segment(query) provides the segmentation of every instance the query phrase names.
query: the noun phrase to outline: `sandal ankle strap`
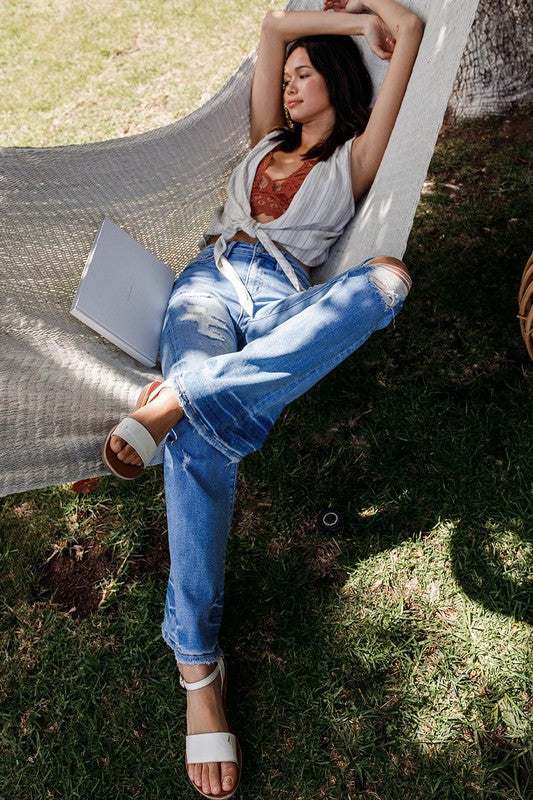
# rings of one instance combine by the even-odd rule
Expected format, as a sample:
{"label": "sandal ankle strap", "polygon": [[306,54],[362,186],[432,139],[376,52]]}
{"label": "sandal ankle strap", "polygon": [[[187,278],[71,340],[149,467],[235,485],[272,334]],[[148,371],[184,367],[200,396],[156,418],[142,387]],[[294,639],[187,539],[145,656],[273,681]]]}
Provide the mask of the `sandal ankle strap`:
{"label": "sandal ankle strap", "polygon": [[217,662],[214,670],[205,678],[195,682],[186,682],[180,672],[179,682],[182,687],[189,691],[200,689],[211,684],[217,677],[221,673],[221,691],[224,684],[224,675],[225,671],[223,658],[220,658]]}

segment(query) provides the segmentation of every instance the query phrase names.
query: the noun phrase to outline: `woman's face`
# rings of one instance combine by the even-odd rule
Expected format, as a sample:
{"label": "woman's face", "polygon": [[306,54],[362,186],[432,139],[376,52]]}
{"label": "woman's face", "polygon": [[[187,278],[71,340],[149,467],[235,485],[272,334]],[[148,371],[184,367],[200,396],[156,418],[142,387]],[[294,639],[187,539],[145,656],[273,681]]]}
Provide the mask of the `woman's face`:
{"label": "woman's face", "polygon": [[291,54],[285,63],[284,72],[284,85],[283,98],[292,119],[302,124],[323,118],[329,122],[334,111],[324,78],[312,65],[306,50],[302,47],[298,47]]}

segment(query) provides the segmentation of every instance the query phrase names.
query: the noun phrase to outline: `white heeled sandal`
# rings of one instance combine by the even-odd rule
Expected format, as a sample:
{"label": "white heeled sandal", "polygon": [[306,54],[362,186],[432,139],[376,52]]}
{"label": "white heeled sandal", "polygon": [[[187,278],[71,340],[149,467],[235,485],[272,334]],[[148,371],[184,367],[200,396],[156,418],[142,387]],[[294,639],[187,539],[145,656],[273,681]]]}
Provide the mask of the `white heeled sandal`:
{"label": "white heeled sandal", "polygon": [[[232,762],[237,765],[238,773],[234,786],[229,792],[215,795],[203,793],[189,777],[193,786],[201,795],[209,800],[227,800],[235,794],[240,782],[242,767],[242,755],[239,742],[233,731],[186,735],[186,753],[185,758],[186,768],[190,764],[194,764],[218,762]],[[220,657],[213,671],[204,679],[190,683],[184,680],[181,674],[179,679],[182,687],[189,691],[200,689],[211,684],[220,673],[221,679],[221,691],[225,712],[226,710],[227,686],[227,672],[224,658]]]}
{"label": "white heeled sandal", "polygon": [[[117,477],[123,480],[132,480],[140,476],[153,458],[157,450],[158,445],[144,425],[127,415],[107,435],[102,448],[102,460],[106,467]],[[110,438],[115,435],[120,437],[135,450],[143,462],[143,466],[138,466],[131,464],[126,464],[120,460],[110,446]],[[136,410],[149,403],[157,397],[163,388],[172,387],[170,382],[153,381],[142,389],[134,408]]]}

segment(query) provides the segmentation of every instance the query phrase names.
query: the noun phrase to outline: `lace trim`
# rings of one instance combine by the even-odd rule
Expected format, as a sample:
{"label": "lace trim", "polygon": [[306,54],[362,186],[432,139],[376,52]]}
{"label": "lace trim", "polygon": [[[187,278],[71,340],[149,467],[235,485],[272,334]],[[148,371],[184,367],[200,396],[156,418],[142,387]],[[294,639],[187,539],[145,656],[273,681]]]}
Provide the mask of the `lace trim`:
{"label": "lace trim", "polygon": [[276,218],[282,215],[288,208],[292,200],[316,162],[312,160],[306,160],[293,172],[283,179],[272,179],[266,172],[273,159],[273,151],[270,151],[259,163],[253,183],[250,197],[251,213],[253,217],[263,214]]}

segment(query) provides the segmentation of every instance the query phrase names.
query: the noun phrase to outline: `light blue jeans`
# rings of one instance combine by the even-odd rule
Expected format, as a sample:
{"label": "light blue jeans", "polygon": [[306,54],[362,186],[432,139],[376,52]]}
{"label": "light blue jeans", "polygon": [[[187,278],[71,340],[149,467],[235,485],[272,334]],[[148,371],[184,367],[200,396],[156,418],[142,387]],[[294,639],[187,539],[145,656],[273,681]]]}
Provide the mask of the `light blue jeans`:
{"label": "light blue jeans", "polygon": [[225,252],[254,300],[254,314],[250,317],[240,306],[233,286],[215,267],[212,244],[203,250],[175,281],[163,328],[160,350],[164,378],[174,386],[186,415],[170,432],[165,443],[164,471],[171,565],[162,630],[164,639],[173,650],[178,663],[214,663],[222,654],[218,638],[223,609],[225,550],[233,509],[238,462],[247,454],[259,449],[282,410],[352,353],[376,330],[386,327],[400,309],[407,293],[398,280],[387,294],[373,283],[374,267],[366,262],[323,284],[312,287],[308,275],[295,259],[289,257],[305,290],[297,294],[279,266],[261,245],[232,241]]}

